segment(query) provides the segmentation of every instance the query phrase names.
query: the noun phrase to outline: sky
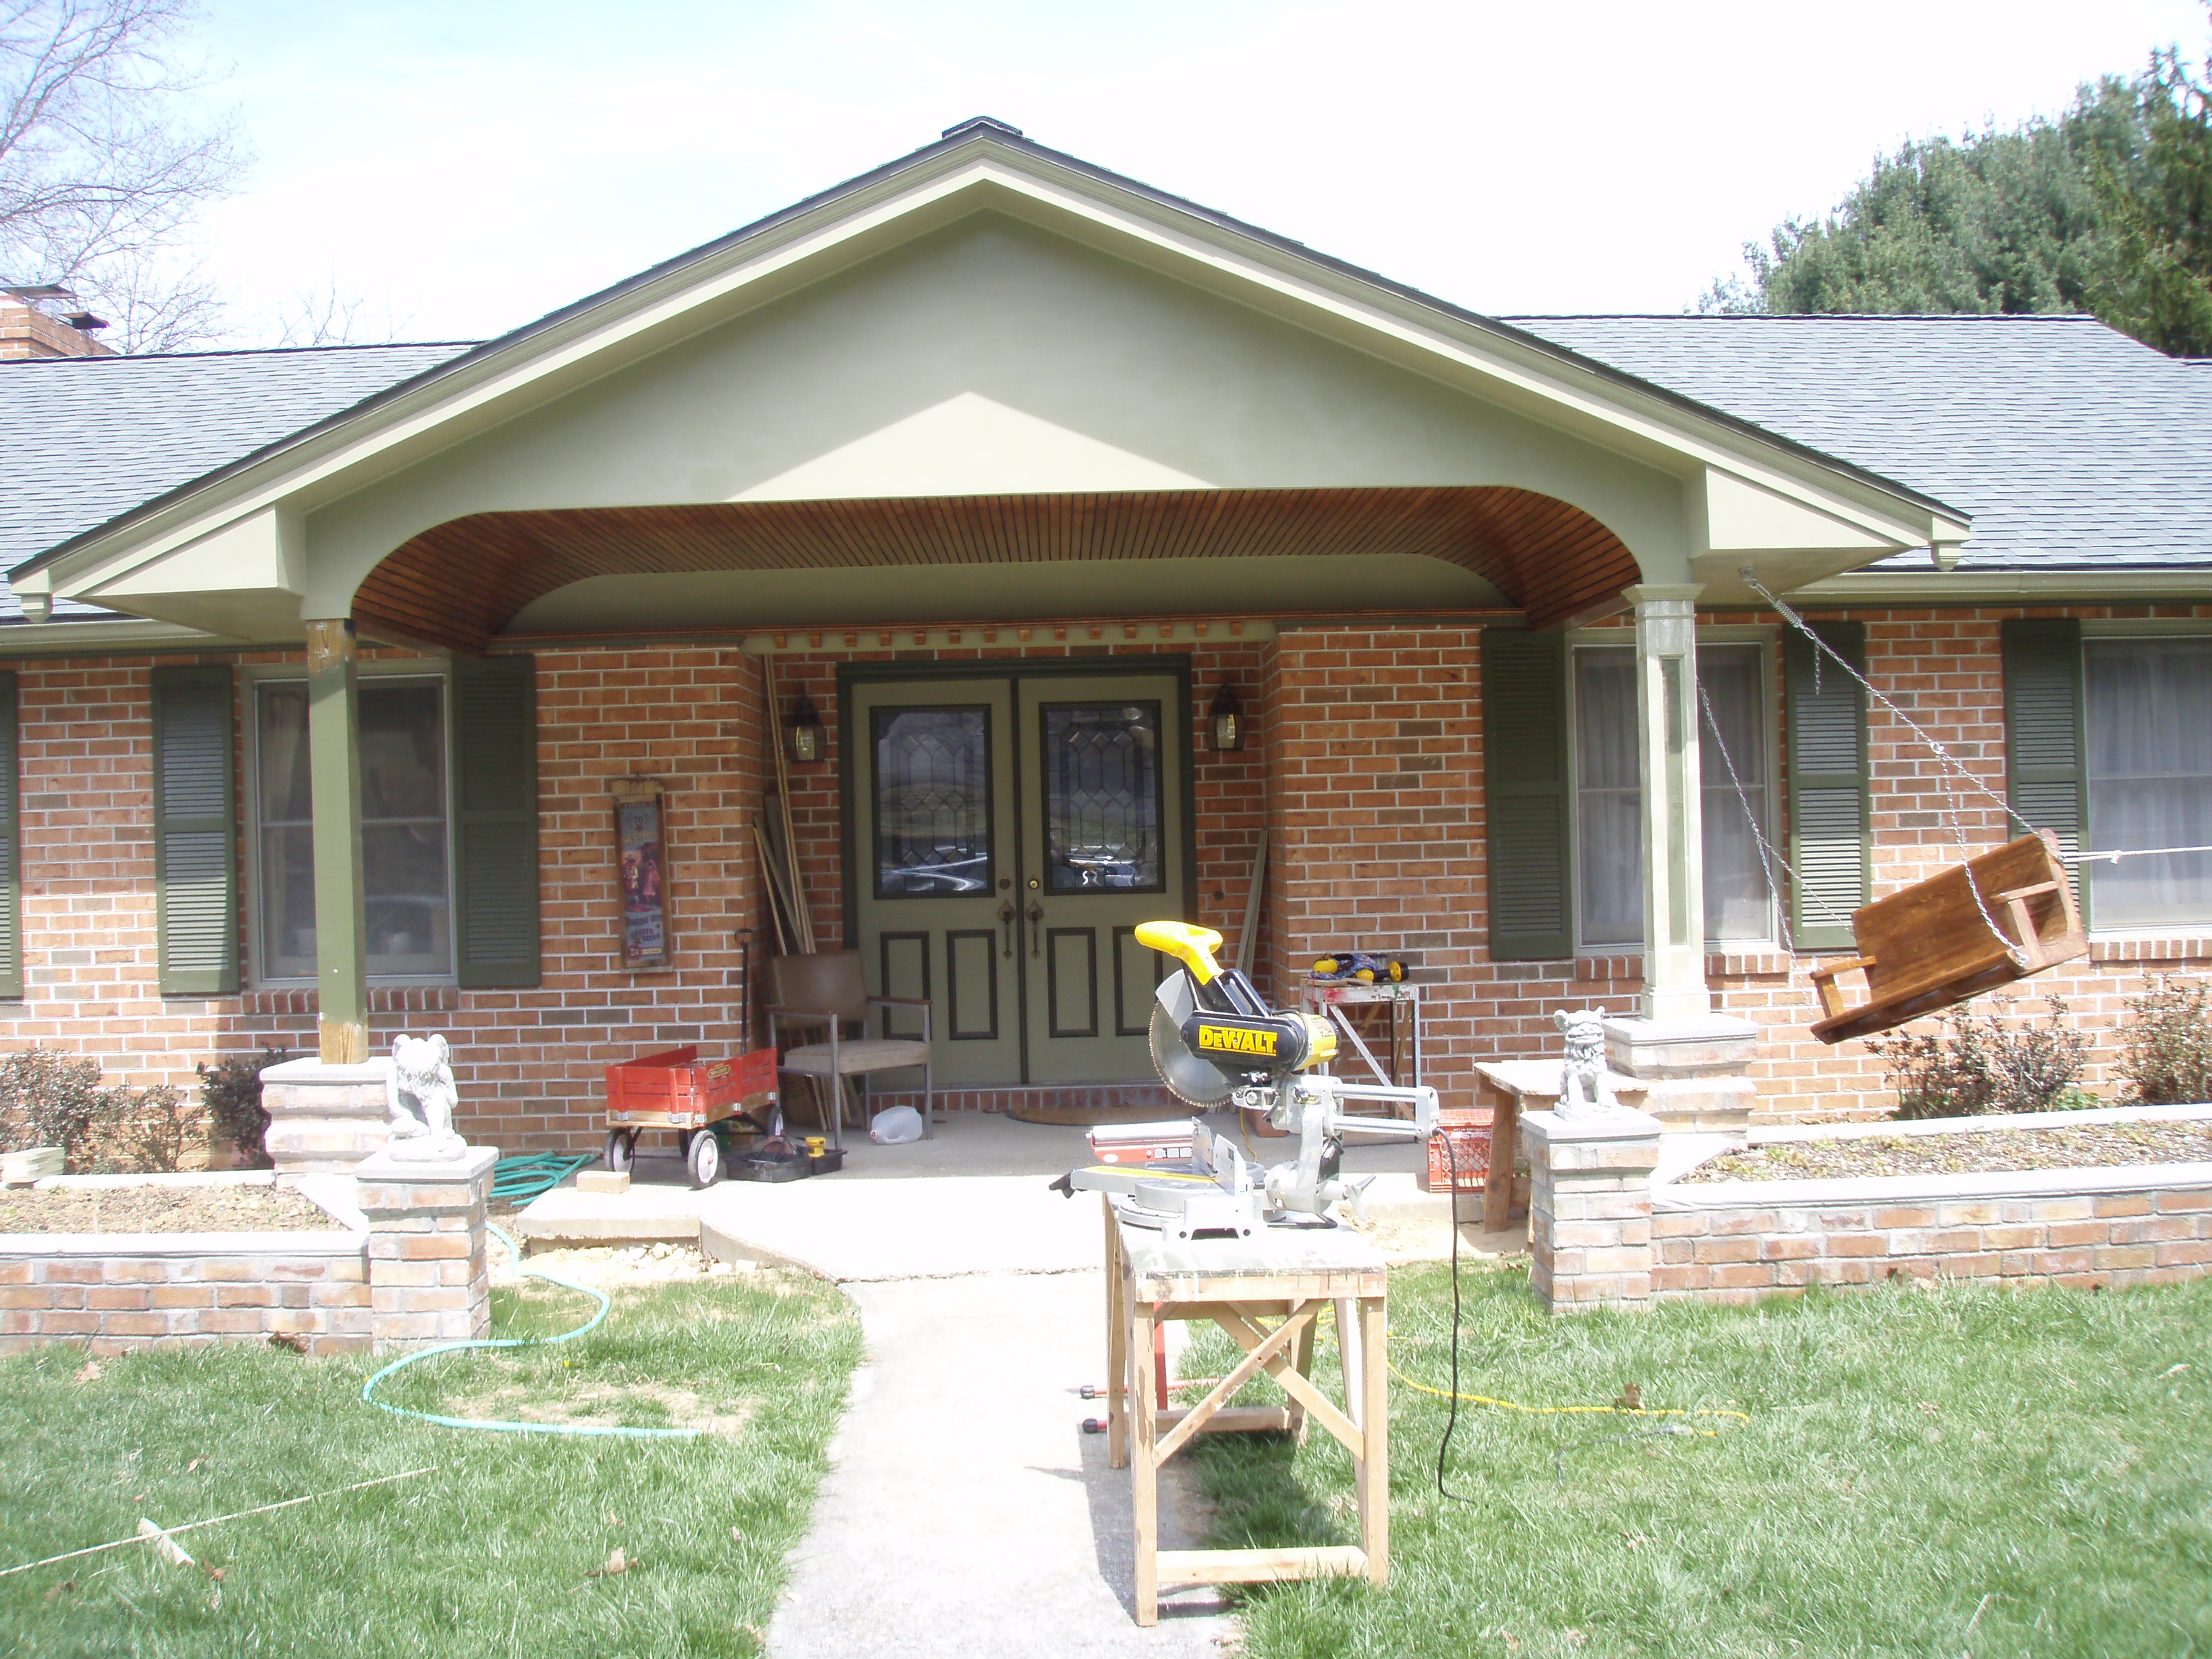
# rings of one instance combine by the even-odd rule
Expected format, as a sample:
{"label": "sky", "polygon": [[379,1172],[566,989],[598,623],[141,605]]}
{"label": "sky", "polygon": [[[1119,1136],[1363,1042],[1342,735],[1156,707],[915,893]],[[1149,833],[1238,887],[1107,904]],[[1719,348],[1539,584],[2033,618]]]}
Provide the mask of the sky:
{"label": "sky", "polygon": [[579,3],[554,0],[210,0],[198,40],[210,70],[201,100],[231,112],[255,161],[239,193],[210,215],[198,254],[231,293],[239,343],[263,343],[303,296],[346,301],[359,338],[470,339],[499,332],[930,142],[959,119],[988,113],[1044,143],[1486,313],[1681,311],[1778,221],[1829,210],[1876,155],[1910,138],[2057,112],[2085,78],[2139,71],[2153,46],[2177,43],[2201,61],[2212,28],[2200,0],[1859,0],[1849,9],[1772,1],[1273,3],[1232,0],[1119,0],[1113,5],[935,0],[927,4]]}

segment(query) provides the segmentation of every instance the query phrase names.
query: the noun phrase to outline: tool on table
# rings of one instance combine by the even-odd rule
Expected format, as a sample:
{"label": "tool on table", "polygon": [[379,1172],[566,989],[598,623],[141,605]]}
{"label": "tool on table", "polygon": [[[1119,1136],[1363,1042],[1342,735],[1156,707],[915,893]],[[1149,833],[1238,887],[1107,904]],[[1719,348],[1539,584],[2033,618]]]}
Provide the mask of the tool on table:
{"label": "tool on table", "polygon": [[[1138,943],[1175,957],[1181,965],[1158,987],[1150,1028],[1151,1054],[1161,1079],[1177,1097],[1202,1111],[1226,1105],[1261,1115],[1275,1129],[1297,1136],[1297,1157],[1264,1169],[1194,1117],[1191,1122],[1192,1155],[1185,1164],[1098,1164],[1072,1171],[1052,1185],[1070,1197],[1077,1189],[1109,1193],[1122,1218],[1183,1241],[1202,1237],[1251,1237],[1263,1227],[1328,1226],[1328,1210],[1346,1200],[1358,1212],[1366,1181],[1346,1181],[1338,1175],[1346,1132],[1396,1139],[1425,1140],[1436,1124],[1437,1101],[1433,1088],[1354,1085],[1318,1070],[1336,1054],[1336,1030],[1320,1015],[1270,1009],[1243,973],[1221,968],[1212,954],[1223,937],[1214,931],[1177,921],[1152,921],[1134,930]],[[1358,1115],[1346,1109],[1351,1103],[1412,1106],[1412,1121]]]}

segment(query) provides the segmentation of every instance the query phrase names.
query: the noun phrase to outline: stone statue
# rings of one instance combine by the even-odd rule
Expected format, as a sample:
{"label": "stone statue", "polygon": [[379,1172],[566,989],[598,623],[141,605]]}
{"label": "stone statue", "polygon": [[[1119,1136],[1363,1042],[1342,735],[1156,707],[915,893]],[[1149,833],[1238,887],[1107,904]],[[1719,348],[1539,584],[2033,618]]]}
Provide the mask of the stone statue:
{"label": "stone statue", "polygon": [[1604,1009],[1555,1012],[1555,1022],[1565,1036],[1566,1055],[1563,1068],[1558,1112],[1562,1118],[1592,1116],[1615,1110],[1618,1105],[1607,1077],[1603,1028]]}
{"label": "stone statue", "polygon": [[451,1127],[457,1094],[450,1064],[451,1048],[443,1034],[417,1039],[403,1034],[394,1039],[387,1101],[391,1132],[386,1155],[395,1160],[409,1162],[449,1162],[466,1154],[467,1144]]}

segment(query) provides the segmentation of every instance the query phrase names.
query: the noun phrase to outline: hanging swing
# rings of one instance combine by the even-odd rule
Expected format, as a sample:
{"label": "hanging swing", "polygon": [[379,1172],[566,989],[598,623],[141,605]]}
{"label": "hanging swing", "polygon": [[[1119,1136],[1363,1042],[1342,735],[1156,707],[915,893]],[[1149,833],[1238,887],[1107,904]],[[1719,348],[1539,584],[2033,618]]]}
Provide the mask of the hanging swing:
{"label": "hanging swing", "polygon": [[[1747,568],[1741,574],[1751,589],[1813,643],[1816,663],[1824,653],[1918,738],[1967,788],[1990,797],[2027,831],[2021,837],[1852,911],[1850,920],[1856,954],[1814,966],[1809,974],[1823,1009],[1810,1034],[1826,1045],[1885,1031],[2089,952],[2063,850],[2051,830],[2035,830],[1885,696]],[[1799,875],[1766,842],[1708,704],[1703,710],[1772,879],[1778,863],[1802,888]],[[1836,980],[1862,971],[1867,984],[1863,1000],[1848,1006]],[[1948,813],[1964,853],[1966,842],[1954,817]]]}

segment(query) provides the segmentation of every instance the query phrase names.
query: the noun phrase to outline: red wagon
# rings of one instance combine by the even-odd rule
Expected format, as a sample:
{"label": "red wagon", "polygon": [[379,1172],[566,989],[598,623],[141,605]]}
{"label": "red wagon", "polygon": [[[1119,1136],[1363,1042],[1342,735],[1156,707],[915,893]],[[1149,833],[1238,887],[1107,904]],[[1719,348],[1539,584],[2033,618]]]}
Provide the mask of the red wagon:
{"label": "red wagon", "polygon": [[730,1161],[731,1136],[781,1133],[774,1048],[760,1048],[733,1058],[702,1061],[693,1045],[656,1053],[605,1067],[608,1131],[605,1156],[610,1169],[626,1172],[632,1165],[638,1133],[645,1128],[667,1128],[675,1133],[695,1186],[704,1188],[719,1180]]}

